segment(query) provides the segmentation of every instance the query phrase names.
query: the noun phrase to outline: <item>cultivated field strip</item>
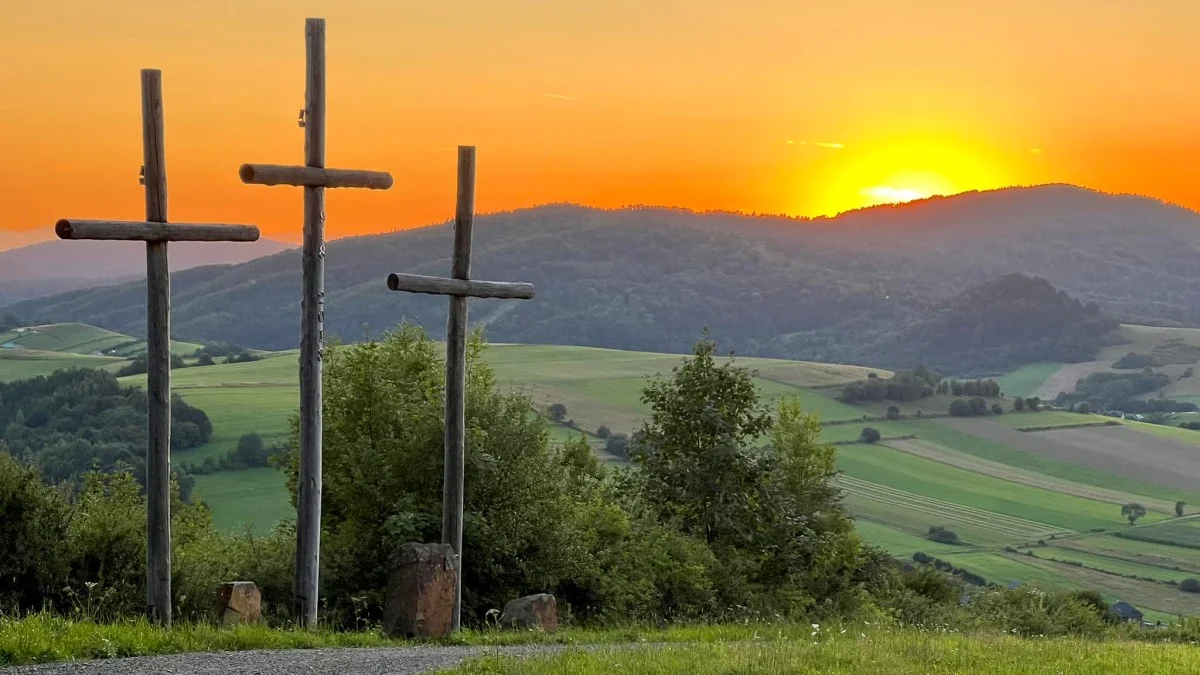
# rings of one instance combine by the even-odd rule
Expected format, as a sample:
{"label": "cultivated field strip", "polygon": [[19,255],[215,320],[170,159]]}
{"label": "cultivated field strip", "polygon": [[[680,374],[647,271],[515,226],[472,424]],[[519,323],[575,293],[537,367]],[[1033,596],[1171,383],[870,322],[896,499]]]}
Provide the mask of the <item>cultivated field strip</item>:
{"label": "cultivated field strip", "polygon": [[955,430],[1050,459],[1143,482],[1193,493],[1200,492],[1200,444],[1143,433],[1123,426],[1050,430],[1033,433],[1017,431],[987,419],[943,418],[934,421]]}
{"label": "cultivated field strip", "polygon": [[1075,483],[1045,475],[1021,470],[1005,464],[954,452],[930,442],[918,440],[893,440],[882,443],[888,447],[910,454],[999,479],[1079,497],[1117,504],[1139,502],[1151,510],[1166,514],[1174,513],[1174,502],[1150,498],[1144,496]]}
{"label": "cultivated field strip", "polygon": [[988,529],[1019,539],[1035,539],[1050,535],[1069,531],[1046,524],[1005,515],[985,510],[923,496],[848,476],[842,475],[837,478],[838,485],[853,495],[860,496],[884,504],[929,515],[940,521],[954,521]]}

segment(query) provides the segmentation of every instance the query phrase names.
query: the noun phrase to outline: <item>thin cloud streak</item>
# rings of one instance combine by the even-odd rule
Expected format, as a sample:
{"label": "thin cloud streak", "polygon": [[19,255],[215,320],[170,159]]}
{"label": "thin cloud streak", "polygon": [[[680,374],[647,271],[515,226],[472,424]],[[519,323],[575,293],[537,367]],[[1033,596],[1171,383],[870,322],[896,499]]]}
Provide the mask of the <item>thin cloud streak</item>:
{"label": "thin cloud streak", "polygon": [[[799,145],[806,145],[830,149],[843,149],[846,147],[844,143],[826,142],[799,141]],[[790,145],[798,143],[795,140],[788,140],[786,143]]]}
{"label": "thin cloud streak", "polygon": [[577,101],[581,99],[571,96],[549,93],[542,93],[542,96],[555,99],[564,100]]}

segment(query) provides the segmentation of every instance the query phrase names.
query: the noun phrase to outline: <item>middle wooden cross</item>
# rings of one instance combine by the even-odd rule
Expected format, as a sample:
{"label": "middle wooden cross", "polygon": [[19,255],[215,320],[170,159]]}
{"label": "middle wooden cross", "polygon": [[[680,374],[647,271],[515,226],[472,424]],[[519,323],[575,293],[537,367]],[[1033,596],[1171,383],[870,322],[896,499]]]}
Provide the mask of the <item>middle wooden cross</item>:
{"label": "middle wooden cross", "polygon": [[462,538],[463,527],[465,467],[465,435],[466,337],[468,297],[515,299],[532,299],[535,294],[534,286],[528,283],[479,281],[469,279],[474,205],[475,147],[459,146],[458,179],[451,278],[393,273],[388,276],[387,285],[390,290],[451,296],[447,332],[446,383],[442,543],[451,545],[458,559],[452,629],[460,628],[461,610]]}
{"label": "middle wooden cross", "polygon": [[304,190],[304,219],[300,362],[300,432],[295,593],[296,609],[302,626],[316,626],[319,597],[319,560],[321,524],[322,464],[322,373],[324,298],[324,260],[325,188],[354,188],[389,189],[394,182],[387,172],[325,169],[325,127],[326,105],[325,64],[325,19],[309,18],[306,22],[306,106],[301,112],[300,126],[305,129],[305,166],[243,164],[238,171],[242,181],[249,184],[302,186]]}

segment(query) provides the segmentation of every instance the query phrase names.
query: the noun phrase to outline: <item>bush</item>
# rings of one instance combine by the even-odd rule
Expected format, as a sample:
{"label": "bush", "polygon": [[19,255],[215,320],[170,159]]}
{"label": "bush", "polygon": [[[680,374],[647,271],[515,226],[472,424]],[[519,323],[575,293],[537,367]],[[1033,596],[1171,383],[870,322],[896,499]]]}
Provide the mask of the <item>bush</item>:
{"label": "bush", "polygon": [[1193,578],[1187,578],[1179,583],[1179,590],[1190,593],[1200,593],[1200,580]]}
{"label": "bush", "polygon": [[604,425],[600,425],[596,432],[596,437],[603,440],[608,439],[611,435],[611,431],[608,427]]}
{"label": "bush", "polygon": [[1000,415],[1004,414],[1004,408],[998,403],[994,403],[991,407],[991,412],[996,415]]}
{"label": "bush", "polygon": [[896,420],[900,419],[901,414],[899,408],[893,405],[888,407],[887,411],[886,416],[888,420]]}
{"label": "bush", "polygon": [[1023,411],[1024,407],[1024,401],[1021,397],[1014,398],[1013,406],[1015,411],[1019,412]]}
{"label": "bush", "polygon": [[933,541],[946,544],[952,544],[956,545],[962,543],[956,533],[942,526],[931,526],[928,531],[927,538]]}
{"label": "bush", "polygon": [[875,443],[881,440],[881,434],[877,429],[870,427],[865,427],[862,431],[859,438],[860,442],[869,443]]}
{"label": "bush", "polygon": [[605,439],[605,451],[609,454],[615,457],[623,459],[627,458],[627,449],[630,439],[626,434],[612,434]]}
{"label": "bush", "polygon": [[1035,589],[1019,588],[984,592],[977,595],[971,605],[971,612],[986,623],[1024,637],[1044,636],[1051,637],[1070,635],[1087,636],[1097,636],[1104,632],[1107,623],[1095,610],[1093,599],[1081,598],[1070,592],[1045,593]]}

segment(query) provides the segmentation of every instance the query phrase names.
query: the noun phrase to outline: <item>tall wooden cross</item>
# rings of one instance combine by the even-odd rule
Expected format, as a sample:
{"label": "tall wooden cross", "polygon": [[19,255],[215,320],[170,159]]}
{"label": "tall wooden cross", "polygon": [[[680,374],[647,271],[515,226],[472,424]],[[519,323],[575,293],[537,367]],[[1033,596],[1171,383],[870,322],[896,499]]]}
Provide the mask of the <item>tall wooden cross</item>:
{"label": "tall wooden cross", "polygon": [[457,196],[451,278],[393,273],[387,277],[389,290],[451,296],[447,330],[446,387],[445,415],[442,543],[451,545],[459,560],[452,628],[456,631],[460,626],[461,610],[462,539],[464,506],[465,436],[466,337],[468,298],[532,299],[536,291],[531,283],[476,281],[469,278],[475,192],[475,147],[459,146]]}
{"label": "tall wooden cross", "polygon": [[247,184],[300,186],[304,187],[304,216],[300,375],[300,441],[297,519],[297,542],[294,593],[297,614],[303,626],[315,626],[318,608],[322,478],[322,359],[323,353],[325,188],[354,188],[389,189],[394,182],[387,172],[325,169],[326,88],[325,83],[325,21],[319,18],[308,18],[306,22],[306,104],[301,113],[300,126],[305,129],[305,166],[243,164],[238,171],[242,181]]}
{"label": "tall wooden cross", "polygon": [[55,225],[56,236],[68,240],[108,240],[145,241],[147,250],[148,440],[146,460],[147,530],[147,612],[151,619],[170,626],[172,614],[170,519],[170,442],[171,420],[170,365],[170,283],[167,248],[169,241],[224,241],[253,242],[259,238],[259,228],[249,225],[198,224],[167,223],[167,198],[161,70],[141,70],[143,150],[143,181],[145,188],[146,222],[66,219],[60,220]]}

